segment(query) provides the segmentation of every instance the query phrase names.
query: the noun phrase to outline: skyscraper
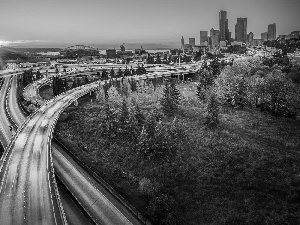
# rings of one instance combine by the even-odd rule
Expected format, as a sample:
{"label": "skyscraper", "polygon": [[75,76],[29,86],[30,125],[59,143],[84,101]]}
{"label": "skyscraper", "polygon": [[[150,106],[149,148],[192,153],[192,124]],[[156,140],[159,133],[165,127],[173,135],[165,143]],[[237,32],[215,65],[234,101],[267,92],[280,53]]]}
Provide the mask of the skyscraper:
{"label": "skyscraper", "polygon": [[252,32],[251,32],[247,35],[247,39],[248,43],[252,43],[253,42],[253,38],[254,36]]}
{"label": "skyscraper", "polygon": [[184,48],[184,39],[182,35],[181,42],[181,48]]}
{"label": "skyscraper", "polygon": [[[208,35],[208,31],[200,31],[200,46],[203,46],[208,44]],[[205,43],[206,41],[207,43]]]}
{"label": "skyscraper", "polygon": [[227,12],[222,10],[219,13],[219,23],[220,37],[220,41],[225,41],[225,40],[229,41],[229,32],[228,25]]}
{"label": "skyscraper", "polygon": [[195,38],[189,38],[189,45],[194,46],[195,46]]}
{"label": "skyscraper", "polygon": [[276,23],[272,23],[274,24],[269,24],[268,27],[268,40],[276,40]]}
{"label": "skyscraper", "polygon": [[235,40],[239,42],[246,42],[247,40],[247,18],[237,18],[237,22],[235,26]]}
{"label": "skyscraper", "polygon": [[213,27],[210,31],[210,45],[213,47],[217,46],[219,44],[220,40],[220,31],[218,30],[214,30]]}
{"label": "skyscraper", "polygon": [[268,39],[268,32],[265,32],[261,33],[261,39],[263,39],[263,41],[267,41]]}

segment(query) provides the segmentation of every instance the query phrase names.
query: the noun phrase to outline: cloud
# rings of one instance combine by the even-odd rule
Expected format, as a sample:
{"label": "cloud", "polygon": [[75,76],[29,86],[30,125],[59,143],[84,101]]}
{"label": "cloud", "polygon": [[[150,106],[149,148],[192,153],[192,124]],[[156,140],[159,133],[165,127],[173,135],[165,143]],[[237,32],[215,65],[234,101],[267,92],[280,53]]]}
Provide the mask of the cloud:
{"label": "cloud", "polygon": [[33,43],[46,42],[50,42],[47,40],[20,40],[10,41],[0,40],[0,45],[8,46],[11,45],[17,45],[22,44]]}

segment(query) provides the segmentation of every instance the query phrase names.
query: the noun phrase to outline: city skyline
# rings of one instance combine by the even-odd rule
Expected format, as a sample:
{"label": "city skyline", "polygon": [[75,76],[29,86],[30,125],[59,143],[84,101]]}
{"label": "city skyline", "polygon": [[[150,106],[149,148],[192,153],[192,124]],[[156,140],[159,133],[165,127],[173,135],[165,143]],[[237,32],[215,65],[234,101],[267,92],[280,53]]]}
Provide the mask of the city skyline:
{"label": "city skyline", "polygon": [[228,26],[233,38],[236,22],[239,17],[247,18],[247,32],[253,32],[255,38],[260,38],[261,33],[265,32],[269,24],[276,23],[276,35],[287,34],[295,30],[300,30],[298,23],[300,17],[297,11],[300,7],[299,1],[295,0],[282,1],[278,0],[263,0],[245,1],[231,0],[219,1],[215,0],[209,1],[188,0],[184,1],[179,0],[149,1],[134,0],[122,1],[117,0],[107,1],[100,1],[92,0],[86,1],[78,0],[50,1],[44,0],[40,1],[34,0],[23,1],[19,0],[12,0],[1,3],[0,14],[0,44],[7,44],[21,46],[37,46],[41,47],[77,44],[102,44],[113,45],[117,43],[156,44],[162,44],[162,46],[175,45],[180,46],[179,40],[182,36],[187,40],[191,38],[196,38],[196,45],[200,42],[199,32],[214,29],[219,30],[219,13],[222,9],[227,12]]}

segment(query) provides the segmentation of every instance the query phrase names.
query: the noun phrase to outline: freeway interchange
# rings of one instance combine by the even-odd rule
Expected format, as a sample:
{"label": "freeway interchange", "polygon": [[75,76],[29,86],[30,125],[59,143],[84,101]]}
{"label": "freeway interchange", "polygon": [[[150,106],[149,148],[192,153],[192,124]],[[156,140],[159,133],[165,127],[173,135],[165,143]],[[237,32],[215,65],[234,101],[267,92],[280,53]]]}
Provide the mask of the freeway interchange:
{"label": "freeway interchange", "polygon": [[[0,162],[0,224],[7,224],[114,224],[150,224],[150,222],[144,219],[137,211],[126,204],[123,199],[99,182],[74,161],[64,149],[56,142],[52,140],[52,134],[57,120],[62,111],[80,97],[96,89],[101,81],[96,82],[73,89],[59,95],[44,104],[26,119],[17,102],[17,77],[20,72],[3,77],[4,81],[1,88],[0,105],[1,109],[0,118],[0,141],[6,148]],[[28,99],[38,99],[42,103],[37,88],[50,80],[44,78],[43,82],[36,82],[25,88],[24,96]],[[133,76],[134,79],[146,79],[146,77],[175,75],[182,72],[161,70],[140,76]],[[77,203],[72,202],[63,191],[65,187]],[[58,186],[56,180],[58,176],[64,187]],[[12,132],[8,128],[10,124],[15,128]],[[184,73],[189,72],[184,69]]]}

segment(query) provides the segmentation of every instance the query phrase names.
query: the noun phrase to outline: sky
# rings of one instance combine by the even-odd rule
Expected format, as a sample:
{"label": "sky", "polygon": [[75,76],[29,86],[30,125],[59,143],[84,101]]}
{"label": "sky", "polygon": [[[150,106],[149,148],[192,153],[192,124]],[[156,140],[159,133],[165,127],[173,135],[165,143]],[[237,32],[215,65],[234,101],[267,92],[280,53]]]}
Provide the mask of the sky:
{"label": "sky", "polygon": [[277,23],[277,34],[288,34],[292,31],[300,29],[300,0],[0,0],[0,44],[29,47],[57,47],[75,44],[118,46],[123,43],[128,44],[154,44],[164,46],[170,45],[179,47],[182,35],[187,42],[190,37],[196,38],[196,44],[199,43],[199,36],[200,30],[208,31],[212,28],[219,29],[218,13],[221,9],[227,11],[229,28],[234,38],[234,27],[238,17],[247,17],[248,25],[247,32],[254,32],[254,38],[260,38],[261,33],[267,31],[268,24]]}

